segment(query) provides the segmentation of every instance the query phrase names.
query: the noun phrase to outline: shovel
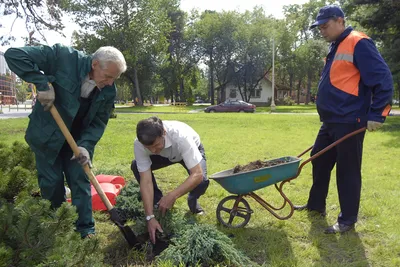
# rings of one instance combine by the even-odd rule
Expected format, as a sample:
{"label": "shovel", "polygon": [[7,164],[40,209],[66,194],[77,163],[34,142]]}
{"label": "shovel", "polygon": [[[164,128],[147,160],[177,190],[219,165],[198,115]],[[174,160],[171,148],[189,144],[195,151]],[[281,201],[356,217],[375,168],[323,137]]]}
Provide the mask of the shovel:
{"label": "shovel", "polygon": [[[136,247],[134,248],[141,249],[141,244],[136,236],[132,230],[129,226],[124,226],[124,221],[119,214],[118,209],[114,208],[105,194],[99,183],[95,177],[88,164],[85,164],[83,168],[90,181],[96,190],[101,199],[105,205],[110,215],[110,219],[114,222],[121,232],[131,248]],[[75,156],[78,157],[80,153],[79,149],[77,145],[65,124],[57,110],[54,105],[49,109],[52,115],[67,141],[71,148]]]}

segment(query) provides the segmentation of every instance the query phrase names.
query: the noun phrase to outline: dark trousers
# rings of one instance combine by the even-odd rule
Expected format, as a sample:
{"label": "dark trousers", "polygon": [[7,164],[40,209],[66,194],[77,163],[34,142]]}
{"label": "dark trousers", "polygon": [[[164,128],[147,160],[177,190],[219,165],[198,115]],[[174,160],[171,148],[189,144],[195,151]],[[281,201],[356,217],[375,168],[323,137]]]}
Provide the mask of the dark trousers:
{"label": "dark trousers", "polygon": [[[313,184],[311,188],[307,205],[310,210],[325,211],[326,207],[326,201],[332,169],[336,165],[336,178],[341,212],[338,217],[338,222],[343,224],[350,225],[356,223],[359,209],[361,186],[361,170],[363,143],[365,132],[363,132],[347,139],[318,157],[312,161],[313,171]],[[337,123],[323,123],[316,139],[311,155],[315,154],[343,136],[365,126],[358,123],[353,124]]]}
{"label": "dark trousers", "polygon": [[[201,143],[198,148],[202,156],[201,162],[199,163],[202,169],[203,173],[203,181],[189,193],[187,201],[190,211],[195,212],[199,206],[197,201],[200,196],[204,194],[209,185],[209,181],[207,177],[207,173],[206,158],[204,148]],[[154,176],[153,171],[178,163],[182,165],[190,176],[190,171],[186,166],[183,160],[179,162],[172,162],[167,158],[163,157],[159,155],[151,155],[150,158],[152,162],[151,168],[152,178],[154,193],[154,204],[158,203],[163,196],[162,191],[159,189]],[[140,185],[140,175],[137,166],[136,160],[132,160],[131,169],[135,177]]]}
{"label": "dark trousers", "polygon": [[76,230],[84,237],[95,232],[95,223],[92,214],[92,203],[90,182],[81,165],[75,160],[70,160],[73,154],[71,150],[67,144],[65,144],[53,164],[48,163],[47,159],[40,156],[36,155],[36,165],[38,173],[38,181],[42,197],[52,202],[52,208],[58,208],[66,200],[64,184],[64,176],[71,191],[72,204],[76,207],[79,216],[76,222]]}

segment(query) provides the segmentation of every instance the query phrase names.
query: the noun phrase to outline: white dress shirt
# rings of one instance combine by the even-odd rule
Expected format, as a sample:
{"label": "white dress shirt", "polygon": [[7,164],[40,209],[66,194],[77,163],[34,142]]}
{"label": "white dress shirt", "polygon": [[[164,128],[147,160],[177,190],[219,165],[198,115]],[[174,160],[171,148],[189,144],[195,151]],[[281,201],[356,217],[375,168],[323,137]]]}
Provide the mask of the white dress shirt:
{"label": "white dress shirt", "polygon": [[[187,168],[190,169],[194,167],[201,162],[202,156],[198,148],[201,144],[199,135],[188,125],[182,122],[176,121],[163,121],[163,125],[166,132],[165,139],[165,144],[159,155],[168,159],[172,162],[178,162],[183,160]],[[134,152],[135,158],[139,172],[144,172],[150,169],[152,163],[150,157],[154,153],[152,153],[140,143],[137,137],[134,142]]]}

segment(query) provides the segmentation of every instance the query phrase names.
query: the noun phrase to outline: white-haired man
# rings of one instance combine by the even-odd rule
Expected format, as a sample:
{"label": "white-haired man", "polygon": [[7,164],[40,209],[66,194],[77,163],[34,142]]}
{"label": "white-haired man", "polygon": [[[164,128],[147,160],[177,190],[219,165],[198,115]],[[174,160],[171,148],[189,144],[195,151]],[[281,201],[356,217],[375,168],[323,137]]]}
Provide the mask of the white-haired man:
{"label": "white-haired man", "polygon": [[[94,222],[92,214],[91,193],[90,183],[81,166],[89,162],[93,156],[95,146],[103,134],[112,110],[116,93],[116,88],[114,82],[126,69],[126,63],[124,57],[120,51],[113,47],[101,47],[92,55],[87,55],[70,47],[57,44],[53,46],[46,46],[11,48],[6,51],[5,58],[10,69],[22,79],[27,82],[35,85],[38,92],[36,103],[30,116],[30,121],[26,132],[25,139],[35,154],[39,185],[42,197],[51,201],[53,208],[58,208],[65,200],[64,175],[71,190],[72,196],[72,204],[76,206],[79,215],[76,225],[76,230],[81,234],[82,238],[91,236],[95,233]],[[64,121],[78,145],[81,153],[76,160],[63,135],[48,110],[54,103]]]}

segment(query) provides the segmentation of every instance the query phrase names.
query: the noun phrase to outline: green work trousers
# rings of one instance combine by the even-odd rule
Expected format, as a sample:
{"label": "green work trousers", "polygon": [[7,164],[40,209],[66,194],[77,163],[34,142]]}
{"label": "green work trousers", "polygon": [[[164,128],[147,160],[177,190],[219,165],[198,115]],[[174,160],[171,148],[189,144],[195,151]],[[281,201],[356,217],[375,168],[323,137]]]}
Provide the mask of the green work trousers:
{"label": "green work trousers", "polygon": [[38,172],[38,181],[42,197],[47,200],[51,201],[53,209],[61,206],[62,203],[66,201],[64,182],[64,176],[71,191],[72,203],[77,209],[78,215],[78,219],[76,223],[76,230],[84,237],[95,232],[92,211],[91,189],[90,182],[81,165],[76,160],[70,160],[72,153],[67,144],[65,144],[58,155],[53,165],[51,164],[44,158],[36,155],[36,165]]}

